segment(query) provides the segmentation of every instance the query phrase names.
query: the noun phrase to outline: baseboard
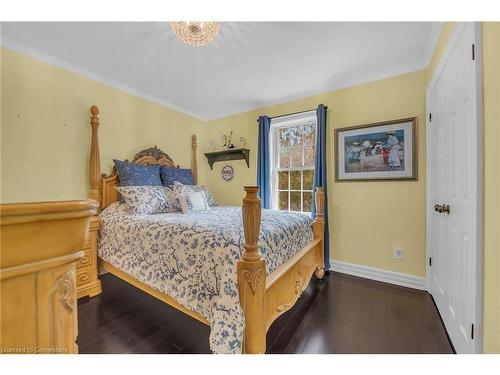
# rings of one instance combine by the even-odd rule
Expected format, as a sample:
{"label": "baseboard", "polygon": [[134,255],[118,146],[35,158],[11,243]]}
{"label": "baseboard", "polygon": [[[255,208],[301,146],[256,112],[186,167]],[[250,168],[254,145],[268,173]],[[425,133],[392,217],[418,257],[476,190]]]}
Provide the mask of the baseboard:
{"label": "baseboard", "polygon": [[345,262],[331,260],[331,270],[337,272],[369,279],[405,287],[421,290],[426,290],[426,285],[425,278],[407,274],[369,267]]}

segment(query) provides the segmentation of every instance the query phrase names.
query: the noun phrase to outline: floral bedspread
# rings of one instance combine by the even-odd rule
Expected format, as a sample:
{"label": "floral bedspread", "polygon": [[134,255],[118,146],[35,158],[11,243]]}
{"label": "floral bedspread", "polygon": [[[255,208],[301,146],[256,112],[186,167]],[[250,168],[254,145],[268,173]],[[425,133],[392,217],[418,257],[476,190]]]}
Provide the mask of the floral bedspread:
{"label": "floral bedspread", "polygon": [[[190,214],[172,213],[149,215],[131,214],[126,204],[115,202],[101,213],[101,226],[98,250],[99,256],[121,270],[155,289],[167,294],[186,307],[197,312],[208,320],[211,326],[210,341],[211,350],[216,353],[240,353],[245,322],[238,295],[236,266],[241,253],[244,239],[240,207],[214,207],[210,210]],[[260,240],[262,257],[266,260],[268,275],[312,240],[311,219],[306,215],[281,211],[263,210]]]}

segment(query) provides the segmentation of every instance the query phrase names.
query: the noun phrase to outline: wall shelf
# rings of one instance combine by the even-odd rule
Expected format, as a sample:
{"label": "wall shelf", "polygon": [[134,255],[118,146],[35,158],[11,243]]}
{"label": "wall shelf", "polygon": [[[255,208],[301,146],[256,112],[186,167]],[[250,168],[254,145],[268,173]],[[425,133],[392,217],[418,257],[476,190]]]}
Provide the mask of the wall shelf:
{"label": "wall shelf", "polygon": [[245,160],[248,168],[249,166],[249,154],[250,150],[245,148],[233,148],[235,149],[230,149],[219,151],[204,153],[207,158],[209,166],[213,171],[213,165],[215,162],[233,160]]}

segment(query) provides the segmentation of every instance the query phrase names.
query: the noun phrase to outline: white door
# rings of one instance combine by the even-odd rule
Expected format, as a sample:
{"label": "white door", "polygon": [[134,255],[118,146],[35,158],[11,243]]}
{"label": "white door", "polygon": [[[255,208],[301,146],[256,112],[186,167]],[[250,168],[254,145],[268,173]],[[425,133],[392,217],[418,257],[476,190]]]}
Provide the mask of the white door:
{"label": "white door", "polygon": [[434,299],[445,324],[448,333],[457,353],[471,353],[480,352],[481,316],[482,261],[481,226],[482,198],[481,193],[481,159],[482,143],[480,122],[478,42],[479,29],[474,23],[458,25],[427,90],[428,119],[427,124],[427,149],[428,183],[427,206],[428,288]]}

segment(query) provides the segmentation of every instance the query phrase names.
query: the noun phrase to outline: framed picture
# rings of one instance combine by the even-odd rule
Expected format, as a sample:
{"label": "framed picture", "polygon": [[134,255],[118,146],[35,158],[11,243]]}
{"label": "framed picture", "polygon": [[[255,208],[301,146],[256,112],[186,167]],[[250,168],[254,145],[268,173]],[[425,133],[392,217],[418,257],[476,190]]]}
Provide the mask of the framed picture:
{"label": "framed picture", "polygon": [[341,181],[417,180],[417,117],[401,119],[343,128],[335,130],[335,181]]}

